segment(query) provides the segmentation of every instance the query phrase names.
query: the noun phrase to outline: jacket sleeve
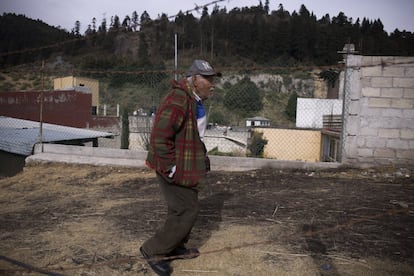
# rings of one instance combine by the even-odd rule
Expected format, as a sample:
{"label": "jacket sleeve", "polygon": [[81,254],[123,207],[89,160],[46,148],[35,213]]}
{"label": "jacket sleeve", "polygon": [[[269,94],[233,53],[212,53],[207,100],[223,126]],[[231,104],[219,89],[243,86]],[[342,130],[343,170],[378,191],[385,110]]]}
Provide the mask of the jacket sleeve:
{"label": "jacket sleeve", "polygon": [[157,112],[152,132],[150,143],[156,159],[156,170],[163,174],[167,174],[176,163],[176,148],[175,143],[176,133],[182,128],[186,114],[185,113],[185,100],[186,99],[175,93],[170,93],[164,100]]}

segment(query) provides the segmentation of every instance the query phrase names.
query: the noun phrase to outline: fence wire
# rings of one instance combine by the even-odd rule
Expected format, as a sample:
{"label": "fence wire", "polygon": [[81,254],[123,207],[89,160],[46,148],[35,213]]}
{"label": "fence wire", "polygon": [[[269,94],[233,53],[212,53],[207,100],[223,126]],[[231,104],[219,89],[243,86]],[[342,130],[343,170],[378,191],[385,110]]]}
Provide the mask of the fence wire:
{"label": "fence wire", "polygon": [[[339,86],[342,69],[339,65],[330,67],[220,68],[224,76],[217,81],[213,97],[205,103],[208,120],[208,127],[204,140],[210,154],[318,162],[323,161],[339,161],[340,155],[339,143],[342,118],[342,95]],[[29,68],[24,67],[9,69],[0,73],[0,115],[10,117],[79,128],[110,132],[115,135],[115,139],[110,142],[103,138],[99,138],[99,146],[134,149],[146,149],[151,130],[153,117],[162,98],[169,90],[171,80],[176,72],[172,70],[83,70],[67,65],[60,57],[54,62]],[[71,139],[72,145],[77,142]]]}

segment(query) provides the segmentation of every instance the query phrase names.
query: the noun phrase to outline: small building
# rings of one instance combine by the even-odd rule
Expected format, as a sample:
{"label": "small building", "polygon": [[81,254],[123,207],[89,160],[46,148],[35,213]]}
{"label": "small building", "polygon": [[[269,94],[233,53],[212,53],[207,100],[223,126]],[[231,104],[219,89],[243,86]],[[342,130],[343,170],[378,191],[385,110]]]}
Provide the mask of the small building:
{"label": "small building", "polygon": [[247,118],[246,121],[246,127],[270,127],[270,120],[266,118],[257,116],[252,118]]}
{"label": "small building", "polygon": [[81,77],[68,76],[66,77],[58,78],[54,79],[54,90],[74,90],[86,92],[90,92],[92,95],[92,115],[96,115],[98,111],[99,103],[99,81],[94,79],[87,78]]}
{"label": "small building", "polygon": [[114,134],[107,132],[96,131],[53,124],[43,123],[42,128],[40,123],[36,121],[25,120],[2,116],[0,116],[0,175],[12,175],[20,171],[24,166],[26,157],[32,154],[35,144],[40,143],[48,143],[72,145],[85,145],[89,144],[94,147],[98,147],[98,138],[114,138]]}

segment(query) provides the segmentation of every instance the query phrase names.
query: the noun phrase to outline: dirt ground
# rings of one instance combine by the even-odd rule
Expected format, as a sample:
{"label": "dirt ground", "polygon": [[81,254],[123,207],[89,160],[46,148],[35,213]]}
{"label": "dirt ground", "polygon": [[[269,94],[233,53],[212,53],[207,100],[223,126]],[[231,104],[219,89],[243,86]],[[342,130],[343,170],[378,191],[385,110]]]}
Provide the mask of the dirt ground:
{"label": "dirt ground", "polygon": [[[243,172],[210,172],[208,179],[209,185],[200,193],[201,211],[189,245],[198,247],[201,253],[197,259],[172,261],[174,275],[414,275],[414,168],[390,168],[318,170],[314,171],[266,169]],[[153,275],[152,271],[138,253],[138,248],[163,221],[165,214],[164,202],[160,197],[157,181],[153,172],[145,169],[54,164],[29,165],[18,175],[0,180],[0,275]]]}

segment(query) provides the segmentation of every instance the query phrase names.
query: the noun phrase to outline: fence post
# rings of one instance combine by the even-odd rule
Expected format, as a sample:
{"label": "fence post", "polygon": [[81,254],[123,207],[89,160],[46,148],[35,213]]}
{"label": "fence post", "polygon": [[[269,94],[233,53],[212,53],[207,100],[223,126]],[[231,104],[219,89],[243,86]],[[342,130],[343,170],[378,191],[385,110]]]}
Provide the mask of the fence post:
{"label": "fence post", "polygon": [[[40,99],[40,111],[39,120],[40,124],[39,129],[39,144],[42,145],[43,143],[43,121],[44,95],[44,60],[42,60],[41,75],[42,83]],[[41,151],[43,152],[43,145]]]}
{"label": "fence post", "polygon": [[342,163],[344,160],[345,150],[346,138],[347,134],[346,133],[348,116],[349,116],[348,112],[350,95],[350,85],[351,87],[350,78],[350,71],[351,67],[349,64],[349,56],[356,53],[354,44],[345,44],[343,50],[337,52],[344,55],[343,62],[345,66],[344,73],[343,94],[342,105],[342,123],[340,141],[339,161]]}

